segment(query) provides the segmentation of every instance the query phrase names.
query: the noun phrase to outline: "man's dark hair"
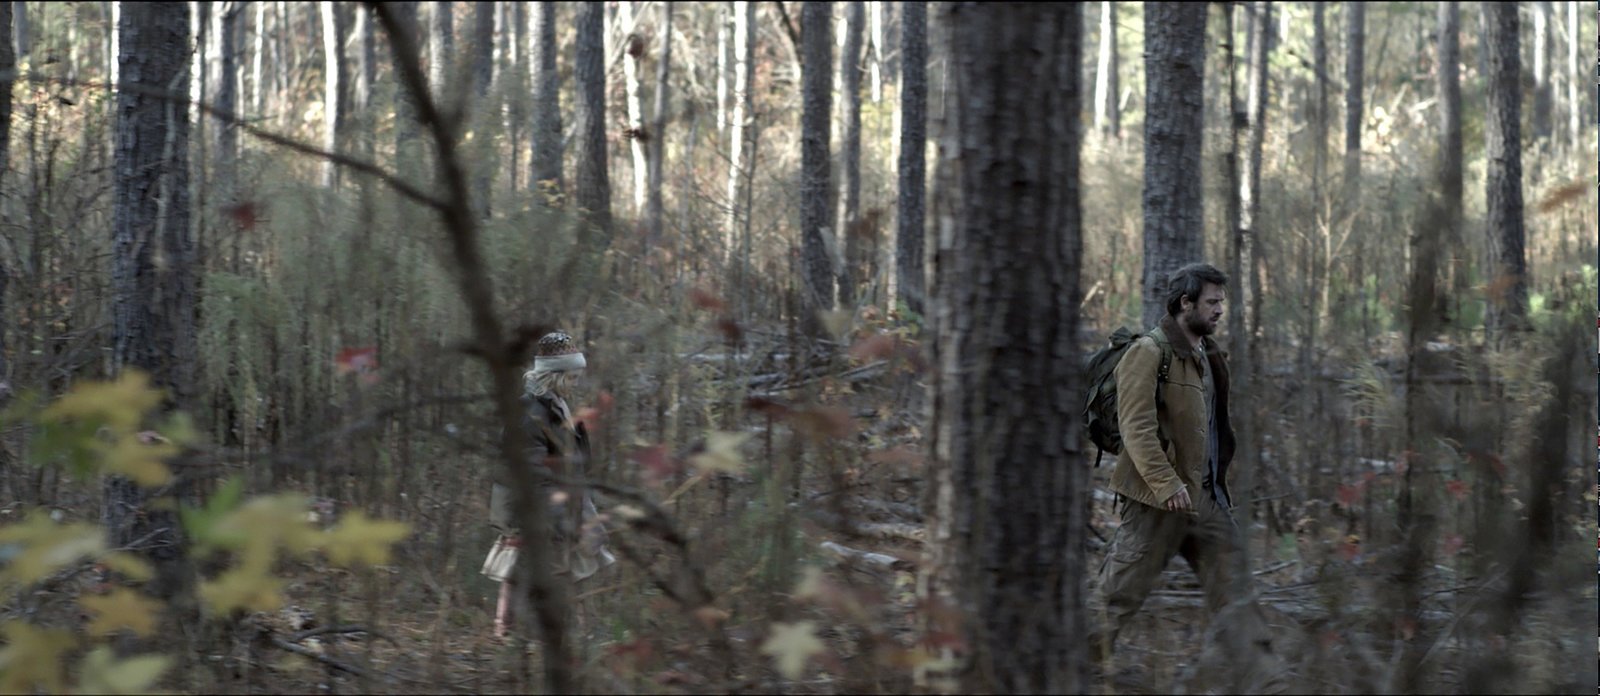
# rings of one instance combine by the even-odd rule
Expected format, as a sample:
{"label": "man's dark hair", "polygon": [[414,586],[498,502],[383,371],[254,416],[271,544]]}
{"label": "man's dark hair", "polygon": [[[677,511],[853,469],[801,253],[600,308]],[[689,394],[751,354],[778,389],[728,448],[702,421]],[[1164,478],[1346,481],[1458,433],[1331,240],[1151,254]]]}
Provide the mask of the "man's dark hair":
{"label": "man's dark hair", "polygon": [[1170,275],[1167,285],[1166,306],[1168,315],[1175,316],[1181,312],[1181,299],[1186,296],[1197,303],[1206,284],[1227,285],[1228,280],[1225,274],[1213,266],[1203,263],[1192,263],[1179,268]]}

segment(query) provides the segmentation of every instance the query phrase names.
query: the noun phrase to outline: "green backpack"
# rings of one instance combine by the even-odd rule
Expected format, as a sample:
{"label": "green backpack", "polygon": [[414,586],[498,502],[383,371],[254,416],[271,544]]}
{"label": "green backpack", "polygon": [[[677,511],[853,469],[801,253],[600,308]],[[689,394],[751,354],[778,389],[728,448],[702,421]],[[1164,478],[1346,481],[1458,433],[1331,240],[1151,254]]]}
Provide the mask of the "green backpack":
{"label": "green backpack", "polygon": [[[1099,466],[1104,453],[1121,454],[1123,440],[1119,430],[1116,367],[1127,351],[1141,335],[1121,326],[1111,335],[1108,344],[1091,355],[1087,362],[1087,392],[1084,419],[1085,430],[1099,451],[1095,461],[1095,468]],[[1159,409],[1161,402],[1161,385],[1168,380],[1172,356],[1171,344],[1158,339],[1162,354],[1157,380],[1156,398]]]}

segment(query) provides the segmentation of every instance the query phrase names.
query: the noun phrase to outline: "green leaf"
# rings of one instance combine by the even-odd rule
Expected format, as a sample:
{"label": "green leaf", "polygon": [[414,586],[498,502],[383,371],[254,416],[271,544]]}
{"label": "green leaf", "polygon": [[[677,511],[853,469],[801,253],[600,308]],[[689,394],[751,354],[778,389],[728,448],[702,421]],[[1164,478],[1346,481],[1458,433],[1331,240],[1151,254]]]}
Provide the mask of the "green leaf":
{"label": "green leaf", "polygon": [[170,665],[172,658],[160,655],[143,655],[118,660],[108,646],[100,646],[88,653],[78,665],[79,682],[75,694],[141,694],[150,692],[154,684]]}

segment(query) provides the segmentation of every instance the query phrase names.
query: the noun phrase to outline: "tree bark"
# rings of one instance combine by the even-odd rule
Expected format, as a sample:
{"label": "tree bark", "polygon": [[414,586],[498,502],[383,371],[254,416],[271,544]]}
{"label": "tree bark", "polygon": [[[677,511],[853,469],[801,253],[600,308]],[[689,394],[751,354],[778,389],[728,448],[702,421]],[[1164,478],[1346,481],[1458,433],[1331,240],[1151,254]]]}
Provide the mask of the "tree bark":
{"label": "tree bark", "polygon": [[[13,268],[8,264],[0,260],[0,404],[8,403],[12,392],[10,377],[11,354],[5,341],[6,329],[5,323],[11,314],[5,298]],[[0,184],[3,184],[4,176],[10,172],[10,127],[13,108],[13,89],[0,89]],[[12,71],[17,67],[17,56],[11,42],[0,40],[0,73]],[[13,24],[13,6],[9,3],[0,2],[0,37],[11,36]]]}
{"label": "tree bark", "polygon": [[644,218],[648,185],[649,154],[646,140],[654,136],[646,123],[642,77],[645,46],[645,40],[641,33],[641,24],[632,14],[638,9],[642,9],[645,3],[625,0],[617,4],[620,26],[634,28],[624,40],[626,44],[624,66],[626,115],[632,166],[632,194],[633,212],[636,219]]}
{"label": "tree bark", "polygon": [[19,59],[30,55],[31,51],[32,37],[31,25],[26,2],[17,1],[12,3],[14,15],[14,33],[16,54]]}
{"label": "tree bark", "polygon": [[669,83],[672,41],[673,2],[667,1],[662,3],[660,36],[661,52],[658,66],[654,110],[649,141],[649,151],[645,223],[647,242],[653,246],[662,238],[663,224],[663,202],[662,191],[664,175],[665,140],[664,133],[670,100],[670,87]]}
{"label": "tree bark", "polygon": [[1527,271],[1525,245],[1520,120],[1521,96],[1520,87],[1519,20],[1516,3],[1485,3],[1482,7],[1486,32],[1484,39],[1488,63],[1488,108],[1485,128],[1487,143],[1486,200],[1486,227],[1493,252],[1487,297],[1489,306],[1488,334],[1499,343],[1525,327],[1527,312]]}
{"label": "tree bark", "polygon": [[1360,190],[1361,162],[1360,158],[1362,122],[1364,117],[1363,92],[1365,34],[1364,30],[1366,5],[1362,2],[1347,2],[1345,6],[1348,21],[1347,28],[1345,114],[1344,193],[1346,205],[1352,208],[1356,206]]}
{"label": "tree bark", "polygon": [[[1442,135],[1439,178],[1442,195],[1441,205],[1443,230],[1450,257],[1446,272],[1453,290],[1451,297],[1459,299],[1467,297],[1465,238],[1462,229],[1464,205],[1463,142],[1461,118],[1461,92],[1459,76],[1459,1],[1440,2],[1438,13],[1438,41],[1437,96],[1440,107],[1441,131]],[[1459,304],[1454,310],[1459,313]]]}
{"label": "tree bark", "polygon": [[716,35],[716,52],[713,69],[715,77],[716,101],[716,122],[719,135],[724,132],[728,125],[730,87],[729,82],[729,73],[731,53],[738,50],[729,43],[733,20],[732,15],[738,12],[738,3],[734,2],[718,3],[715,9],[717,30]]}
{"label": "tree bark", "polygon": [[838,281],[839,302],[848,309],[855,305],[866,243],[864,230],[859,229],[860,207],[861,113],[861,59],[865,18],[865,6],[862,0],[846,2],[845,41],[839,67],[843,130],[840,194],[840,207],[836,223],[843,259]]}
{"label": "tree bark", "polygon": [[1567,2],[1568,16],[1566,29],[1567,57],[1567,110],[1569,133],[1569,147],[1571,152],[1581,151],[1582,145],[1582,107],[1580,86],[1583,80],[1579,68],[1579,58],[1580,42],[1579,37],[1580,15],[1580,2]]}
{"label": "tree bark", "polygon": [[534,3],[533,30],[531,34],[530,63],[532,87],[531,162],[531,180],[536,187],[542,184],[549,187],[549,192],[559,192],[562,187],[562,140],[559,97],[560,77],[557,67],[556,22],[556,4],[547,0]]}
{"label": "tree bark", "polygon": [[753,123],[753,82],[757,26],[755,16],[756,4],[734,4],[734,93],[731,122],[731,152],[728,176],[728,203],[724,229],[724,263],[732,264],[736,258],[749,259],[741,254],[746,250],[742,223],[750,217],[747,202],[748,172],[751,166]]}
{"label": "tree bark", "polygon": [[1079,456],[1080,362],[1076,334],[1082,238],[1078,180],[1080,84],[1081,4],[1004,4],[951,3],[952,69],[957,202],[950,224],[950,255],[942,255],[936,270],[938,368],[933,459],[938,469],[939,582],[947,585],[968,621],[962,630],[973,660],[963,685],[968,693],[1082,693],[1088,690],[1085,618],[1087,472]]}
{"label": "tree bark", "polygon": [[1102,136],[1119,139],[1121,135],[1120,112],[1118,106],[1119,83],[1118,79],[1119,57],[1117,48],[1116,3],[1108,0],[1100,2],[1100,30],[1095,93],[1095,126]]}
{"label": "tree bark", "polygon": [[1166,312],[1164,302],[1168,275],[1182,265],[1201,260],[1203,252],[1203,227],[1202,190],[1203,86],[1206,7],[1203,3],[1153,3],[1145,7],[1145,49],[1146,95],[1144,191],[1142,201],[1144,223],[1143,304],[1143,323],[1153,327]]}
{"label": "tree bark", "polygon": [[880,0],[868,2],[868,21],[869,27],[867,52],[870,75],[869,88],[872,102],[876,104],[882,101],[883,67],[885,44],[885,3]]}
{"label": "tree bark", "polygon": [[921,315],[925,309],[926,267],[924,258],[925,222],[927,113],[928,2],[915,0],[902,4],[901,66],[903,71],[899,91],[901,111],[897,198],[898,202],[895,258],[898,297],[910,312]]}
{"label": "tree bark", "polygon": [[435,98],[448,105],[455,103],[458,93],[451,92],[448,88],[451,83],[451,68],[455,53],[454,46],[453,1],[445,0],[437,0],[431,3],[428,40],[429,60],[429,84]]}
{"label": "tree bark", "polygon": [[[495,42],[494,37],[496,4],[479,0],[473,4],[472,73],[474,99],[477,103],[474,119],[480,124],[479,131],[487,133],[485,127],[499,117],[497,103],[490,100],[490,90],[495,78],[496,63],[494,59]],[[492,138],[474,138],[474,149],[477,161],[473,168],[472,194],[474,211],[480,219],[488,220],[491,213],[491,204],[494,143]]]}
{"label": "tree bark", "polygon": [[[1260,260],[1256,253],[1261,237],[1259,227],[1261,200],[1261,178],[1269,83],[1269,56],[1273,43],[1270,39],[1272,6],[1270,2],[1258,1],[1240,7],[1251,8],[1250,21],[1257,39],[1251,47],[1246,103],[1248,126],[1243,176],[1238,189],[1241,203],[1241,254],[1244,271],[1249,277],[1236,276],[1235,281],[1239,290],[1236,313],[1244,315],[1246,335],[1253,342],[1259,327],[1260,296],[1257,291]],[[1250,365],[1247,354],[1233,369],[1242,372]],[[1244,468],[1254,472],[1255,468],[1246,462]]]}
{"label": "tree bark", "polygon": [[801,134],[802,154],[800,192],[802,248],[804,291],[802,318],[810,335],[819,336],[822,328],[818,312],[835,307],[834,272],[830,247],[836,231],[829,229],[831,213],[830,120],[832,109],[832,54],[833,32],[830,2],[807,0],[801,10],[802,72],[803,105]]}
{"label": "tree bark", "polygon": [[[415,141],[418,134],[417,111],[414,97],[401,86],[397,85],[395,96],[396,146],[396,169],[401,172],[413,171],[418,163],[419,148]],[[414,0],[403,0],[393,3],[393,13],[398,30],[408,34],[409,43],[417,46],[420,42],[418,3]],[[392,70],[391,75],[397,75],[400,71]],[[397,37],[390,37],[392,43]]]}
{"label": "tree bark", "polygon": [[[348,71],[343,49],[343,38],[346,32],[339,9],[333,1],[319,4],[323,28],[325,67],[324,72],[324,97],[323,112],[325,128],[324,145],[328,151],[337,152],[345,144],[346,116],[347,107],[345,96]],[[322,187],[333,189],[339,185],[339,166],[333,161],[324,161],[322,175]]]}
{"label": "tree bark", "polygon": [[[169,406],[187,408],[194,403],[195,327],[195,247],[190,232],[188,161],[189,121],[181,104],[139,91],[189,93],[190,8],[183,2],[126,3],[121,9],[118,28],[122,86],[117,96],[113,199],[113,367],[119,372],[135,368],[149,374],[153,384],[169,391]],[[181,540],[174,511],[146,506],[146,492],[127,479],[109,476],[104,486],[103,522],[114,549],[139,542],[156,564],[157,576],[150,589],[156,596],[170,600],[185,589]]]}
{"label": "tree bark", "polygon": [[1552,38],[1551,24],[1553,8],[1551,0],[1536,0],[1531,3],[1533,11],[1533,40],[1532,53],[1534,86],[1533,91],[1533,111],[1532,118],[1533,140],[1538,141],[1548,140],[1552,133],[1553,89],[1550,64]]}
{"label": "tree bark", "polygon": [[269,3],[257,0],[254,4],[253,30],[254,28],[251,76],[251,109],[250,113],[259,117],[264,114],[266,89],[263,84],[263,74],[265,47],[267,7]]}
{"label": "tree bark", "polygon": [[578,99],[575,108],[575,124],[579,144],[575,163],[576,201],[587,224],[583,235],[586,247],[597,253],[608,245],[612,232],[611,209],[611,191],[608,177],[605,110],[604,30],[603,7],[598,3],[578,4],[576,22],[577,36],[575,75]]}

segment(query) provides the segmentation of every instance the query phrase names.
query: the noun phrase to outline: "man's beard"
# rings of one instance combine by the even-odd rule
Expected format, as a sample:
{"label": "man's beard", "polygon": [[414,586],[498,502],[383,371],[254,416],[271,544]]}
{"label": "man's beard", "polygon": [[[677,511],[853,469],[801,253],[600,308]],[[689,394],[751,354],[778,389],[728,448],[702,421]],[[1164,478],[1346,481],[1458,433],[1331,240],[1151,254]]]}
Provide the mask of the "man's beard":
{"label": "man's beard", "polygon": [[1208,336],[1213,334],[1215,330],[1213,324],[1197,313],[1192,313],[1185,319],[1185,325],[1188,330],[1196,336]]}

